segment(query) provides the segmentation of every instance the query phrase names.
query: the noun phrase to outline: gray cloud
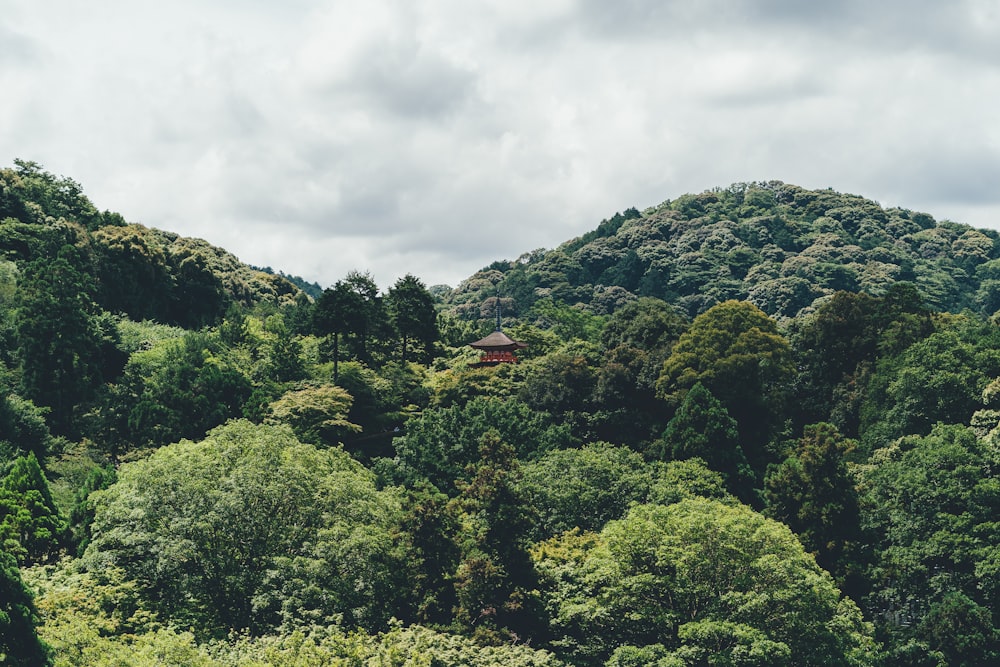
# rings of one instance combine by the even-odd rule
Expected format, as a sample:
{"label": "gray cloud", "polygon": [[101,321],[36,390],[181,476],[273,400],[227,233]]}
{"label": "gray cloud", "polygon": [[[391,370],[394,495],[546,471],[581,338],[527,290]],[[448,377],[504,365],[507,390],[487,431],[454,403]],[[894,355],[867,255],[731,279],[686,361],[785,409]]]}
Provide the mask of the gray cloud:
{"label": "gray cloud", "polygon": [[779,179],[809,187],[831,187],[974,224],[1000,224],[1000,138],[993,115],[1000,93],[1000,21],[994,1],[914,2],[675,1],[512,0],[502,3],[467,3],[460,0],[266,3],[196,3],[189,0],[144,7],[118,0],[94,9],[66,0],[47,7],[16,0],[0,26],[0,78],[7,104],[0,106],[0,163],[23,157],[78,180],[99,207],[120,210],[128,219],[208,239],[254,264],[269,265],[328,285],[352,269],[370,269],[383,286],[409,271],[432,283],[456,283],[486,263],[579,236],[616,211],[738,181]]}

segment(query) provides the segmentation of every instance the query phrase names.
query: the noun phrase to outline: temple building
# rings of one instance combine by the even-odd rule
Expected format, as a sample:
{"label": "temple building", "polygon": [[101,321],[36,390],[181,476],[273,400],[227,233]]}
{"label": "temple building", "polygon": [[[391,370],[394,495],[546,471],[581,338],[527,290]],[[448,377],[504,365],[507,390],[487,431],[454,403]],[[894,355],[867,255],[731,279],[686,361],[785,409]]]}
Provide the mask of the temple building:
{"label": "temple building", "polygon": [[527,347],[526,343],[515,341],[501,331],[501,322],[500,301],[497,297],[496,330],[484,338],[470,344],[471,347],[482,351],[479,362],[472,365],[476,367],[493,366],[502,363],[516,363],[517,359],[513,352]]}

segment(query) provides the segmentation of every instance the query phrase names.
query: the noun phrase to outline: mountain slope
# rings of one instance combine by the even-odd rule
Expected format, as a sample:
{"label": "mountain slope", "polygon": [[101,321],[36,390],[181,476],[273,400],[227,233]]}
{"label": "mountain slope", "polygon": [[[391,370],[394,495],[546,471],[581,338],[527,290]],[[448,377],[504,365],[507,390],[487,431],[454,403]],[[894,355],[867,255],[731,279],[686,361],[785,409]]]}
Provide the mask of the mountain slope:
{"label": "mountain slope", "polygon": [[596,229],[553,250],[530,252],[513,261],[498,261],[471,276],[446,297],[452,311],[468,319],[478,319],[480,304],[499,290],[522,313],[538,300],[548,298],[571,305],[580,304],[598,315],[611,312],[637,296],[654,296],[678,305],[691,317],[726,299],[749,300],[773,317],[793,317],[839,289],[880,294],[893,282],[914,282],[931,309],[956,312],[967,308],[990,315],[1000,307],[1000,234],[947,221],[937,222],[927,214],[899,208],[884,208],[874,201],[829,190],[810,190],[776,181],[762,183],[744,183],[680,197],[640,212],[633,208],[602,222]]}
{"label": "mountain slope", "polygon": [[124,313],[136,320],[147,319],[194,328],[217,322],[232,302],[250,305],[261,301],[284,302],[293,300],[301,291],[284,276],[259,270],[240,262],[234,255],[205,241],[128,223],[118,213],[98,211],[72,179],[52,176],[33,162],[16,161],[16,168],[0,169],[0,258],[20,267],[32,262],[55,258],[65,246],[70,246],[79,271],[91,278],[93,298],[104,311]]}

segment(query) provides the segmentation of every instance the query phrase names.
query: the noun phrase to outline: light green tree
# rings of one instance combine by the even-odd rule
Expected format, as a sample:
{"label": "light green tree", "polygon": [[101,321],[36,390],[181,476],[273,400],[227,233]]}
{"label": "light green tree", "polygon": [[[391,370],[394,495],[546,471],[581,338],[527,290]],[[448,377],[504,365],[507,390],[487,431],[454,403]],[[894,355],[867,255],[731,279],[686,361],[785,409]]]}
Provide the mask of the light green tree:
{"label": "light green tree", "polygon": [[788,528],[741,505],[727,505],[714,500],[690,498],[668,506],[640,505],[633,507],[624,519],[610,522],[600,533],[569,533],[538,546],[532,554],[543,579],[542,594],[550,615],[555,647],[567,654],[575,664],[594,665],[624,651],[645,651],[672,665],[876,665],[876,643],[856,604],[842,596],[829,575],[818,567]]}
{"label": "light green tree", "polygon": [[289,428],[235,421],[214,430],[201,442],[184,441],[158,449],[148,458],[121,466],[117,483],[92,495],[95,510],[91,542],[83,557],[88,567],[97,572],[109,567],[121,567],[163,616],[207,632],[225,632],[232,628],[260,631],[283,623],[340,621],[349,625],[379,626],[392,612],[383,602],[393,597],[390,584],[397,569],[392,561],[393,545],[387,529],[399,510],[395,496],[376,490],[373,476],[340,449],[319,449],[299,442]]}
{"label": "light green tree", "polygon": [[305,385],[287,392],[268,406],[270,414],[268,421],[276,423],[285,423],[291,426],[297,437],[304,442],[320,446],[334,445],[342,441],[346,435],[361,432],[361,427],[348,421],[347,417],[353,401],[351,395],[340,386],[321,385]]}

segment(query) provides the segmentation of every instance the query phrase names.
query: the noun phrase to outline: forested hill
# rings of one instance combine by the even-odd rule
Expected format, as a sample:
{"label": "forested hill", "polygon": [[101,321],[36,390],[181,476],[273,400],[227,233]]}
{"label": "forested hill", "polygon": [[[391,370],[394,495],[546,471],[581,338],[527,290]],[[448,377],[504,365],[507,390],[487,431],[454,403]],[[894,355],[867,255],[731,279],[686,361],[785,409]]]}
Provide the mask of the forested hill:
{"label": "forested hill", "polygon": [[0,261],[6,268],[0,272],[10,278],[13,265],[42,267],[58,258],[66,262],[66,280],[85,281],[91,288],[89,292],[98,306],[107,312],[124,314],[135,320],[151,320],[192,329],[218,323],[232,302],[249,307],[261,301],[284,303],[294,300],[301,290],[286,277],[245,265],[230,253],[201,240],[129,223],[118,213],[98,210],[71,178],[53,176],[35,163],[18,160],[13,168],[0,169]]}
{"label": "forested hill", "polygon": [[874,201],[829,190],[808,190],[773,180],[765,183],[744,183],[683,196],[640,212],[634,207],[601,222],[596,229],[553,250],[530,252],[513,261],[497,261],[465,281],[446,298],[453,311],[466,317],[478,317],[480,305],[499,288],[506,307],[524,312],[541,298],[568,305],[582,304],[597,315],[608,314],[636,296],[655,296],[679,307],[692,317],[727,299],[748,300],[773,317],[792,317],[839,290],[879,294],[898,281],[915,283],[926,304],[934,310],[957,312],[968,309],[988,315],[1000,308],[1000,234],[948,221],[936,222],[930,215],[899,208],[884,208]]}
{"label": "forested hill", "polygon": [[[408,274],[383,292],[370,274],[353,271],[326,288],[242,264],[226,251],[97,211],[74,182],[20,161],[0,174],[0,662],[11,667],[402,665],[493,667],[786,666],[921,667],[1000,664],[1000,334],[997,235],[846,195],[774,183],[735,186],[616,216],[558,249],[495,264],[456,288],[430,288]],[[470,345],[493,327],[498,287],[508,334],[527,344],[514,363],[487,364]]]}

